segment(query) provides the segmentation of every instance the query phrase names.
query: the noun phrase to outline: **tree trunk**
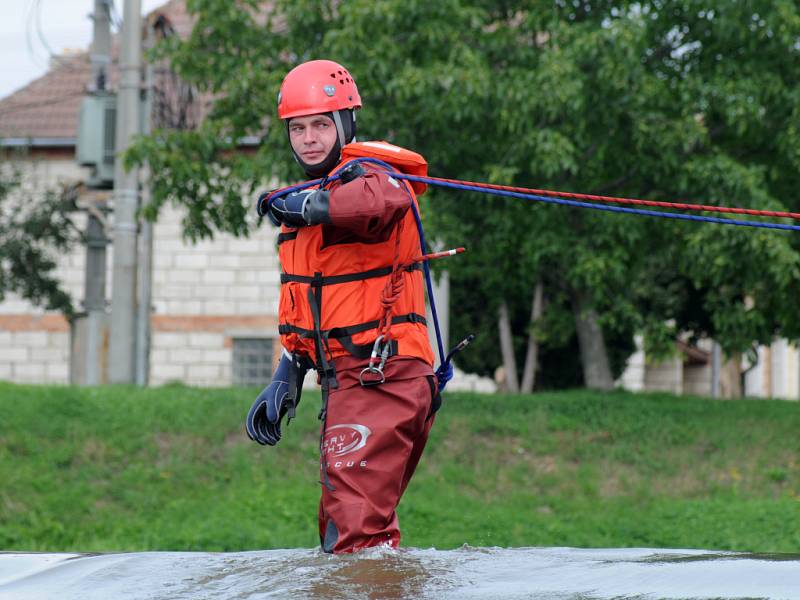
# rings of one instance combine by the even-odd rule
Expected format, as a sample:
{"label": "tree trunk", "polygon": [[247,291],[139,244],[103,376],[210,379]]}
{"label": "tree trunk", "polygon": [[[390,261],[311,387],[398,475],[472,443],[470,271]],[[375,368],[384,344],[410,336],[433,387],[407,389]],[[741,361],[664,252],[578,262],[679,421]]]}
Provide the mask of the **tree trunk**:
{"label": "tree trunk", "polygon": [[[528,337],[528,342],[525,362],[520,390],[523,393],[532,393],[535,383],[535,377],[538,366],[538,341],[532,331]],[[541,317],[543,312],[543,286],[541,282],[537,282],[534,289],[530,322],[530,327],[534,326]]]}
{"label": "tree trunk", "polygon": [[500,306],[498,312],[498,323],[501,351],[505,373],[505,386],[508,391],[514,393],[518,393],[519,389],[517,377],[517,371],[513,346],[513,339],[511,329],[508,307],[504,300]]}
{"label": "tree trunk", "polygon": [[596,312],[589,302],[587,295],[581,291],[575,291],[572,295],[572,301],[585,385],[588,389],[603,390],[610,390],[614,385],[603,335],[598,316]]}

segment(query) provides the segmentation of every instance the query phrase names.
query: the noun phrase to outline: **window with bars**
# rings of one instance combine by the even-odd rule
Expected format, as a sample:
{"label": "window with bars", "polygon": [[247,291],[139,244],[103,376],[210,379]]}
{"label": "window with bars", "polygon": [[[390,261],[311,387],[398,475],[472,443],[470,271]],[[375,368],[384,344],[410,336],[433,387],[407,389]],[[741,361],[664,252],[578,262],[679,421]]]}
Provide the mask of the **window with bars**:
{"label": "window with bars", "polygon": [[233,386],[262,387],[268,384],[273,372],[273,338],[254,338],[234,337],[232,341],[233,359],[232,372]]}

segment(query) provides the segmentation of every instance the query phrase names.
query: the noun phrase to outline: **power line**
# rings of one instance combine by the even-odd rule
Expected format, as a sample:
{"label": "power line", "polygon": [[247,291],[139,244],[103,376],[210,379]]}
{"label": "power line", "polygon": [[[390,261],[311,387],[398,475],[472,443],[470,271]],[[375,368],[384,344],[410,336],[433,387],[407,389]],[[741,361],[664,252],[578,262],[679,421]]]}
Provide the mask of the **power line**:
{"label": "power line", "polygon": [[85,95],[85,91],[82,89],[78,91],[65,94],[61,94],[57,97],[35,102],[23,102],[6,105],[0,105],[0,115],[30,108],[35,108],[59,103],[66,99]]}
{"label": "power line", "polygon": [[32,34],[34,16],[37,4],[37,0],[30,0],[28,7],[28,10],[26,22],[26,43],[29,56],[34,63],[41,68],[48,68],[47,64],[41,64],[40,59],[35,50],[32,39]]}
{"label": "power line", "polygon": [[54,61],[67,70],[78,71],[82,69],[73,65],[68,57],[62,56],[56,53],[50,45],[44,32],[41,18],[43,5],[42,0],[30,0],[27,24],[26,29],[26,40],[28,48],[28,52],[32,59],[40,68],[49,69],[50,63],[42,65],[34,47],[32,38],[34,33],[45,50],[48,55],[49,60]]}
{"label": "power line", "polygon": [[36,31],[40,41],[52,59],[56,54],[50,46],[43,31],[41,19],[42,5],[41,0],[34,0],[36,21]]}

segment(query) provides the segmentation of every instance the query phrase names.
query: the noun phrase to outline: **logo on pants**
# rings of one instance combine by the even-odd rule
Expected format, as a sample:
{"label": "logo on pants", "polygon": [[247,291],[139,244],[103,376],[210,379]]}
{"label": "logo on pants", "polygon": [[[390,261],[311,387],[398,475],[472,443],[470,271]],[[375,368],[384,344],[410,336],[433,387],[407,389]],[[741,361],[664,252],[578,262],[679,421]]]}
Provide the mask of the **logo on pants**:
{"label": "logo on pants", "polygon": [[327,427],[325,439],[323,443],[322,454],[328,456],[340,457],[357,451],[366,446],[368,437],[372,434],[370,429],[366,426],[358,424],[340,424]]}

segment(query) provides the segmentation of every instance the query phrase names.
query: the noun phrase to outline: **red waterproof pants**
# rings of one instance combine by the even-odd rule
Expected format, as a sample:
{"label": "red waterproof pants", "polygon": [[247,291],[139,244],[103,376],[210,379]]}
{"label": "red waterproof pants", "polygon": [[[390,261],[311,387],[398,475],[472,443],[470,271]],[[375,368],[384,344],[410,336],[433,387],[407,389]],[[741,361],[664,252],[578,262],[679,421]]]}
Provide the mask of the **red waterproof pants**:
{"label": "red waterproof pants", "polygon": [[321,472],[322,492],[319,510],[319,530],[322,549],[327,552],[347,553],[382,544],[397,547],[401,539],[396,508],[415,470],[424,449],[434,418],[434,378],[428,365],[420,360],[399,358],[386,364],[386,380],[382,385],[362,387],[357,379],[361,368],[337,370],[338,387],[330,391],[327,404],[327,416],[321,447],[321,467],[327,474]]}

